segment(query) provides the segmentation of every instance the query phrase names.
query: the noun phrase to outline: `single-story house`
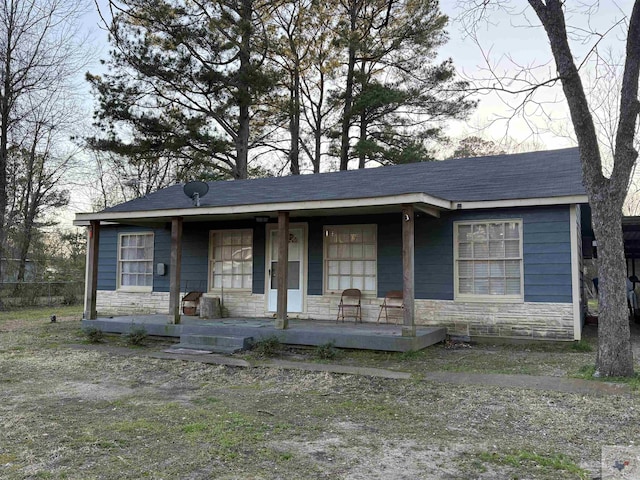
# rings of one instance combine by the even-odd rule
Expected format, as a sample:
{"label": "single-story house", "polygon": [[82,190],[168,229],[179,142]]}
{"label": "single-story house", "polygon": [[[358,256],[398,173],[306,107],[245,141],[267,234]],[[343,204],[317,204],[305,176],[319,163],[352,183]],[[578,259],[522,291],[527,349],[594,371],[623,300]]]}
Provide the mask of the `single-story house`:
{"label": "single-story house", "polygon": [[[440,161],[308,175],[212,182],[207,193],[196,202],[184,194],[182,185],[175,185],[95,213],[77,213],[76,224],[89,226],[85,316],[145,313],[168,313],[169,323],[180,321],[180,300],[187,291],[201,291],[206,296],[221,297],[229,316],[274,319],[277,327],[287,329],[287,319],[336,320],[342,290],[356,288],[362,291],[362,321],[375,323],[387,291],[403,291],[402,335],[413,336],[417,326],[444,326],[449,333],[477,337],[570,340],[580,339],[583,320],[581,210],[587,203],[577,147],[557,150]],[[276,269],[279,260],[287,262],[288,269]]]}

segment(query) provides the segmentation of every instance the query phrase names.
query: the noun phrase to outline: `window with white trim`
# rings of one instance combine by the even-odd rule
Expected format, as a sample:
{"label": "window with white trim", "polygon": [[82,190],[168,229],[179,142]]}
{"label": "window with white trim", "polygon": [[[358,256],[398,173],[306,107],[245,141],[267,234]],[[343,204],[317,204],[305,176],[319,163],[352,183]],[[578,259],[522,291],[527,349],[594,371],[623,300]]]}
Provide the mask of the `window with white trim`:
{"label": "window with white trim", "polygon": [[325,277],[325,291],[330,292],[338,292],[350,288],[356,288],[368,293],[376,293],[376,279],[377,275],[376,258],[376,225],[351,225],[349,226],[329,226],[324,228],[325,263],[324,267]]}
{"label": "window with white trim", "polygon": [[456,298],[463,299],[491,299],[496,298],[522,300],[523,291],[522,220],[492,220],[479,222],[454,222]]}
{"label": "window with white trim", "polygon": [[138,291],[151,291],[153,283],[153,263],[154,237],[153,233],[146,233],[123,233],[119,235],[118,244],[118,285],[120,289]]}
{"label": "window with white trim", "polygon": [[210,290],[224,288],[222,289],[250,290],[252,286],[252,273],[253,267],[252,244],[253,232],[250,228],[245,230],[222,230],[210,232],[209,263],[209,282]]}

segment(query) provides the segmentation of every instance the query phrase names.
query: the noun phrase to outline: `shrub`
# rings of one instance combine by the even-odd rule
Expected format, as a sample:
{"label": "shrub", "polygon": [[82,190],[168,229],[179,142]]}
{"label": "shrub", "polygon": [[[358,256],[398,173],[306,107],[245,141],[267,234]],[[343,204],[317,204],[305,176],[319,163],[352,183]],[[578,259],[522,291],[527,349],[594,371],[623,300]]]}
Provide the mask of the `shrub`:
{"label": "shrub", "polygon": [[339,355],[339,351],[335,347],[333,340],[324,344],[318,345],[315,350],[315,356],[320,359],[326,360],[335,358]]}
{"label": "shrub", "polygon": [[270,357],[275,356],[281,351],[282,345],[280,339],[276,336],[271,336],[260,340],[256,341],[252,344],[251,348],[253,352],[260,356],[266,357]]}
{"label": "shrub", "polygon": [[129,331],[125,336],[125,341],[126,339],[127,344],[135,346],[143,346],[144,342],[148,336],[148,332],[144,327],[140,326],[132,326]]}
{"label": "shrub", "polygon": [[66,282],[61,285],[61,288],[59,293],[62,297],[62,305],[76,305],[81,303],[82,299],[81,284],[74,282]]}
{"label": "shrub", "polygon": [[104,335],[103,331],[99,328],[94,326],[91,326],[83,328],[83,332],[87,338],[90,343],[100,343],[104,339]]}

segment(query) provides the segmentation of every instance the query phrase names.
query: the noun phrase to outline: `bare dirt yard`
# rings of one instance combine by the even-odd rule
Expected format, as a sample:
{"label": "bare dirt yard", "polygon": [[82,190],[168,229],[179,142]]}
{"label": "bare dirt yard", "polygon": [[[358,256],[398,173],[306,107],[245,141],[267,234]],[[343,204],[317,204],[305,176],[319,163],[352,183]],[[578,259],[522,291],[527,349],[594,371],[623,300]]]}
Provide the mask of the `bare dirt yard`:
{"label": "bare dirt yard", "polygon": [[[57,324],[48,323],[48,311],[0,313],[0,478],[5,479],[542,479],[599,478],[602,445],[632,445],[640,440],[640,397],[633,388],[621,395],[563,393],[505,386],[457,385],[426,381],[420,374],[427,371],[505,373],[568,376],[593,363],[593,353],[565,346],[472,346],[468,348],[433,347],[423,353],[405,355],[348,352],[331,361],[344,364],[390,368],[413,373],[410,379],[401,380],[320,372],[306,372],[268,367],[238,368],[187,361],[152,359],[145,352],[163,349],[163,342],[151,341],[126,356],[103,349],[71,348],[87,340],[80,330],[79,311],[60,311]],[[291,360],[311,360],[312,352],[282,353]],[[120,337],[108,337],[105,344],[123,346]]]}

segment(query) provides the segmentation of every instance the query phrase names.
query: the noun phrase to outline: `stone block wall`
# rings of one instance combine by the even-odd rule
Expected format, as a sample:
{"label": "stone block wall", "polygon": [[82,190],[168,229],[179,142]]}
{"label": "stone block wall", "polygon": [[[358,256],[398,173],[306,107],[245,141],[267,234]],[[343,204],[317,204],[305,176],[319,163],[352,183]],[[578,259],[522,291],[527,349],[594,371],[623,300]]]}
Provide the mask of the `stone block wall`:
{"label": "stone block wall", "polygon": [[[308,318],[324,320],[336,320],[338,312],[338,308],[340,300],[340,295],[333,295],[315,296],[309,295],[307,298],[307,314]],[[363,322],[376,322],[378,317],[383,299],[372,297],[362,297],[361,304],[362,318]],[[355,309],[346,307],[345,312],[345,321],[354,321],[353,316],[355,313]],[[402,323],[402,312],[395,312],[393,317],[390,309],[389,314],[389,322],[393,323],[397,317]]]}
{"label": "stone block wall", "polygon": [[541,303],[535,302],[513,303],[479,303],[429,300],[416,300],[416,325],[445,326],[448,334],[454,335],[535,339],[573,340],[574,336],[572,303]]}
{"label": "stone block wall", "polygon": [[[99,290],[97,294],[97,307],[98,315],[158,314],[169,314],[169,292],[132,292]],[[264,295],[256,295],[249,292],[224,294],[224,304],[231,316],[242,317],[265,317],[264,300]],[[182,291],[181,297],[186,294]]]}
{"label": "stone block wall", "polygon": [[[227,310],[230,317],[245,317],[262,318],[267,316],[265,310],[265,296],[262,294],[253,294],[250,292],[243,292],[229,293],[225,292],[223,298],[223,305]],[[216,297],[220,295],[212,295]]]}
{"label": "stone block wall", "polygon": [[121,291],[99,290],[97,293],[97,308],[98,316],[111,315],[146,314],[168,314],[169,308],[169,292],[127,292]]}
{"label": "stone block wall", "polygon": [[[549,303],[535,302],[513,303],[462,302],[416,299],[416,325],[446,327],[448,334],[475,337],[497,337],[527,339],[574,340],[573,312],[571,303]],[[165,292],[138,293],[115,291],[98,291],[97,306],[99,315],[112,315],[168,313],[169,294]],[[258,318],[273,317],[272,313],[266,311],[265,295],[247,292],[224,294],[224,304],[230,317],[251,317]],[[289,318],[305,318],[336,321],[340,295],[308,295],[307,300],[307,311],[303,314],[291,314]],[[372,297],[362,297],[362,317],[364,322],[376,322],[383,299]],[[402,311],[392,309],[388,311],[389,323],[402,323]],[[346,322],[353,321],[353,317],[347,317]],[[351,314],[353,310],[347,310],[347,314]]]}

